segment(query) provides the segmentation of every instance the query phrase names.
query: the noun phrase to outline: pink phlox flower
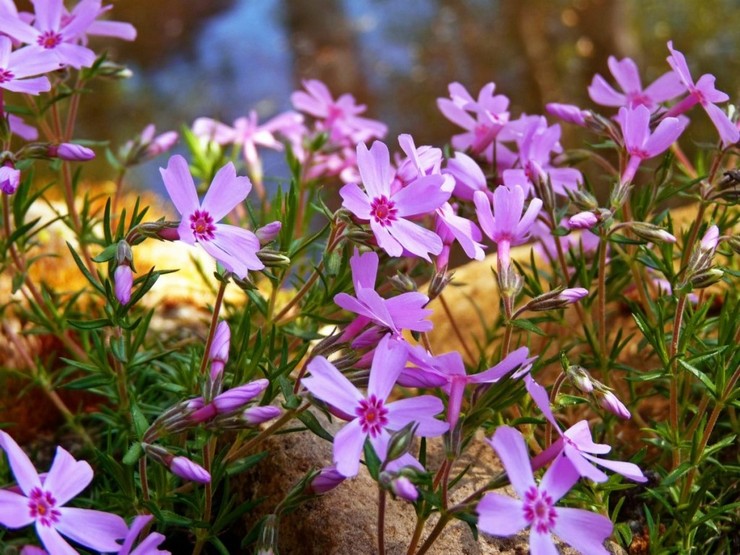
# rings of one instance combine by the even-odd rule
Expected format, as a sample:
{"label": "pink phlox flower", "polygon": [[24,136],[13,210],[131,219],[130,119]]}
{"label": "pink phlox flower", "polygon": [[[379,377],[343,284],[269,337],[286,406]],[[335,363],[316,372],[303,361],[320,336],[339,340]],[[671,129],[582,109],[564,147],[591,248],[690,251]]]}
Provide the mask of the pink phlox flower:
{"label": "pink phlox flower", "polygon": [[622,92],[618,92],[599,74],[595,75],[591,84],[588,89],[589,95],[594,102],[605,106],[634,108],[641,105],[646,107],[651,113],[662,103],[681,95],[686,89],[676,73],[672,71],[665,73],[643,90],[638,68],[635,62],[628,57],[618,61],[613,55],[608,58],[608,66]]}
{"label": "pink phlox flower", "polygon": [[185,159],[178,154],[170,158],[167,168],[160,169],[165,186],[175,206],[182,217],[178,230],[180,240],[191,245],[198,243],[210,255],[239,278],[244,278],[250,270],[261,270],[265,267],[256,255],[260,248],[259,240],[254,233],[232,225],[217,223],[237,205],[245,199],[251,189],[251,183],[247,177],[237,177],[234,165],[230,162],[217,172],[202,202],[198,198],[194,181]]}
{"label": "pink phlox flower", "polygon": [[209,351],[208,357],[211,367],[210,374],[211,380],[215,380],[222,375],[225,365],[228,361],[231,335],[228,322],[222,320],[218,324]]}
{"label": "pink phlox flower", "polygon": [[170,555],[170,551],[158,549],[159,545],[166,539],[164,535],[154,532],[148,534],[134,549],[134,544],[144,528],[153,519],[153,515],[142,515],[135,517],[120,549],[116,555]]}
{"label": "pink phlox flower", "polygon": [[44,478],[38,474],[28,457],[7,433],[0,429],[0,446],[6,453],[9,465],[17,481],[19,492],[0,489],[0,524],[11,529],[17,529],[33,524],[40,539],[47,550],[52,553],[76,553],[62,536],[91,549],[103,552],[117,552],[121,546],[116,540],[126,537],[128,529],[124,520],[117,515],[96,510],[67,507],[66,503],[87,487],[93,478],[93,470],[87,462],[75,460],[66,450],[58,446],[51,468]]}
{"label": "pink phlox flower", "polygon": [[480,242],[482,238],[481,231],[474,222],[457,214],[457,206],[447,202],[436,210],[435,231],[443,243],[443,249],[437,259],[437,267],[444,267],[448,265],[450,247],[455,240],[459,243],[465,253],[470,259],[483,260],[485,256],[484,247]]}
{"label": "pink phlox flower", "polygon": [[[417,148],[411,135],[407,134],[401,134],[398,138],[399,145],[406,156],[406,158],[398,160],[395,178],[404,186],[423,176],[441,173],[441,165],[443,157],[441,149],[430,146],[421,146]],[[452,182],[442,187],[452,188]]]}
{"label": "pink phlox flower", "polygon": [[499,426],[490,442],[500,459],[513,487],[520,499],[517,499],[495,493],[487,493],[477,506],[479,529],[489,534],[499,536],[511,536],[530,526],[530,552],[534,555],[550,555],[558,552],[551,536],[552,532],[580,553],[592,555],[609,555],[603,544],[611,534],[613,527],[611,521],[604,516],[579,509],[558,507],[554,506],[576,483],[579,476],[572,464],[566,457],[559,457],[544,475],[539,485],[535,483],[523,436],[516,429],[506,426]]}
{"label": "pink phlox flower", "polygon": [[[515,371],[516,376],[524,375],[530,369],[533,362],[538,357],[529,357],[528,347],[522,347],[509,354],[500,362],[491,368],[475,374],[468,374],[459,351],[454,351],[434,357],[417,347],[411,353],[409,358],[418,365],[416,369],[406,367],[399,376],[398,383],[408,387],[441,387],[448,396],[447,419],[451,429],[455,427],[460,416],[465,388],[470,384],[490,384],[495,383],[505,376]],[[418,368],[425,368],[420,372]]]}
{"label": "pink phlox flower", "polygon": [[34,141],[38,139],[38,130],[33,126],[28,124],[20,117],[13,114],[7,114],[9,126],[11,133],[16,135],[28,141]]}
{"label": "pink phlox flower", "polygon": [[358,116],[366,110],[366,105],[358,105],[351,94],[345,93],[335,100],[328,88],[324,83],[318,80],[304,80],[303,85],[306,91],[296,91],[292,93],[291,98],[292,103],[296,110],[304,112],[318,119],[318,129],[328,133],[330,141],[336,145],[353,145],[357,143],[383,138],[387,132],[387,126],[381,122]]}
{"label": "pink phlox flower", "polygon": [[474,154],[479,155],[487,152],[501,130],[509,120],[509,114],[508,110],[509,100],[505,95],[494,95],[495,83],[487,83],[480,91],[476,101],[462,85],[456,82],[449,85],[450,98],[437,98],[437,106],[447,119],[466,130],[465,133],[454,135],[451,142],[455,149],[463,151],[469,150]]}
{"label": "pink phlox flower", "polygon": [[148,158],[152,158],[170,150],[175,144],[179,137],[178,133],[174,131],[169,131],[156,135],[156,128],[154,124],[148,124],[141,133],[140,140],[141,144],[146,147],[145,153]]}
{"label": "pink phlox flower", "polygon": [[490,195],[486,178],[479,164],[469,156],[460,152],[456,152],[452,158],[448,160],[446,166],[442,171],[442,173],[451,175],[455,181],[455,187],[453,191],[453,195],[460,199],[472,202],[475,191],[482,191]]}
{"label": "pink phlox flower", "polygon": [[508,187],[503,185],[496,188],[493,195],[493,210],[488,196],[482,192],[478,191],[473,195],[479,222],[483,231],[490,239],[496,243],[499,262],[502,268],[508,268],[510,247],[523,243],[528,239],[530,230],[538,215],[543,202],[536,198],[531,200],[526,212],[523,212],[525,195],[524,190],[518,185]]}
{"label": "pink phlox flower", "polygon": [[391,256],[398,257],[405,251],[430,261],[429,254],[439,254],[442,249],[442,241],[435,233],[405,218],[425,215],[433,211],[449,199],[452,190],[444,188],[445,178],[440,175],[430,175],[421,177],[394,193],[391,192],[394,175],[387,146],[377,140],[369,151],[364,143],[358,144],[357,149],[358,166],[364,188],[364,192],[356,182],[345,185],[340,191],[343,201],[343,206],[351,212],[361,221],[368,221],[379,246]]}
{"label": "pink phlox flower", "polygon": [[[407,361],[407,349],[406,344],[386,336],[376,348],[370,371],[367,395],[363,394],[324,357],[316,357],[308,365],[310,376],[303,379],[302,384],[312,395],[335,408],[348,422],[334,437],[333,460],[338,472],[347,477],[356,476],[359,470],[359,461],[365,442],[368,439],[382,461],[386,457],[390,432],[399,430],[411,422],[417,423],[416,433],[423,437],[436,437],[448,430],[448,424],[435,418],[444,408],[442,401],[434,396],[426,395],[389,402],[386,401]],[[409,454],[393,461],[394,466],[419,465]]]}
{"label": "pink phlox flower", "polygon": [[72,24],[75,19],[81,15],[84,17],[87,11],[92,9],[92,6],[97,5],[97,12],[94,20],[79,37],[81,43],[86,45],[88,36],[102,36],[122,39],[123,40],[132,41],[136,39],[137,31],[131,23],[108,20],[98,20],[98,18],[114,7],[112,5],[102,6],[100,0],[86,2],[84,1],[79,2],[71,12],[65,9],[62,18],[62,25],[65,26]]}
{"label": "pink phlox flower", "polygon": [[[13,51],[10,38],[0,35],[0,89],[5,89],[9,91],[36,95],[50,90],[51,86],[47,77],[38,75],[48,72],[53,71],[61,67],[58,61],[53,57],[30,46]],[[15,118],[16,130],[20,118]]]}
{"label": "pink phlox flower", "polygon": [[242,410],[256,397],[266,389],[269,384],[268,379],[260,379],[232,388],[216,396],[210,403],[206,404],[202,398],[196,398],[190,401],[189,405],[191,409],[197,409],[188,417],[195,422],[205,422],[217,416],[225,416],[233,414]]}
{"label": "pink phlox flower", "polygon": [[100,0],[82,0],[75,9],[75,17],[69,22],[63,21],[64,9],[63,0],[33,0],[35,16],[32,26],[18,18],[7,18],[3,23],[3,31],[9,36],[29,45],[37,52],[44,52],[60,66],[69,65],[77,69],[92,66],[97,56],[93,51],[77,43],[98,16],[100,8]]}
{"label": "pink phlox flower", "polygon": [[611,449],[610,445],[594,443],[588,423],[585,419],[578,422],[563,432],[555,418],[550,407],[549,397],[545,388],[538,383],[532,378],[527,378],[526,387],[533,400],[545,417],[561,437],[532,460],[532,468],[537,470],[561,455],[567,457],[580,476],[591,479],[596,482],[605,482],[608,478],[606,474],[593,465],[600,465],[636,482],[643,482],[647,480],[638,466],[633,463],[601,459],[596,456],[608,453]]}
{"label": "pink phlox flower", "polygon": [[715,85],[716,77],[710,74],[704,74],[695,83],[692,77],[685,58],[681,52],[673,49],[672,41],[668,41],[668,48],[672,54],[666,59],[690,94],[668,110],[667,116],[674,116],[685,112],[698,103],[704,108],[719,134],[724,148],[736,143],[740,140],[740,131],[737,126],[732,123],[725,112],[715,104],[729,100],[729,96],[725,93],[716,89]]}
{"label": "pink phlox flower", "polygon": [[429,301],[427,296],[418,292],[407,292],[388,299],[382,298],[375,290],[379,260],[377,253],[371,251],[362,254],[356,249],[350,260],[355,297],[344,293],[337,294],[334,298],[334,302],[342,308],[355,313],[366,320],[361,320],[361,324],[372,323],[382,328],[390,330],[395,337],[400,337],[403,330],[424,332],[432,330],[432,322],[427,319],[433,311],[424,308]]}
{"label": "pink phlox flower", "polygon": [[639,105],[634,108],[621,108],[616,118],[622,130],[625,148],[630,157],[621,178],[623,183],[631,182],[642,161],[659,155],[669,148],[672,143],[676,141],[686,128],[688,120],[671,117],[665,117],[651,134],[650,129],[650,112],[645,106]]}

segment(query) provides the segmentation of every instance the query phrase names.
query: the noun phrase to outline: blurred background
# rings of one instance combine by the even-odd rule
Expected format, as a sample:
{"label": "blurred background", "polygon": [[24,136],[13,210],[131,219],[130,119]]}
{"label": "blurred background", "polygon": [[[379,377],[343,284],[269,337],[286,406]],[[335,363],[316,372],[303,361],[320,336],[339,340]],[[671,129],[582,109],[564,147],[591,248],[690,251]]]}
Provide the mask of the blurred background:
{"label": "blurred background", "polygon": [[[110,138],[114,149],[152,121],[161,131],[191,124],[196,117],[209,116],[228,123],[256,108],[262,120],[290,107],[290,94],[307,77],[324,80],[336,96],[347,91],[369,107],[366,115],[389,124],[387,142],[395,147],[398,133],[412,132],[418,144],[444,145],[456,128],[437,111],[435,98],[447,95],[447,83],[460,81],[475,95],[481,86],[492,80],[511,100],[512,117],[525,113],[544,113],[544,103],[555,101],[594,107],[585,90],[596,72],[613,82],[606,65],[608,55],[635,58],[646,84],[668,70],[666,41],[685,53],[695,77],[707,72],[717,75],[717,87],[736,101],[739,95],[740,4],[735,0],[455,0],[129,0],[115,2],[109,18],[133,23],[140,33],[136,42],[106,41],[114,58],[128,64],[135,74],[131,80],[101,84],[96,104],[86,104],[78,138]],[[695,109],[687,141],[713,140],[712,128],[704,114]],[[156,168],[164,162],[156,160],[131,177],[142,182],[159,179]],[[266,175],[285,175],[281,155],[266,156]],[[576,144],[575,130],[565,125],[564,146]],[[110,175],[100,163],[100,177]]]}

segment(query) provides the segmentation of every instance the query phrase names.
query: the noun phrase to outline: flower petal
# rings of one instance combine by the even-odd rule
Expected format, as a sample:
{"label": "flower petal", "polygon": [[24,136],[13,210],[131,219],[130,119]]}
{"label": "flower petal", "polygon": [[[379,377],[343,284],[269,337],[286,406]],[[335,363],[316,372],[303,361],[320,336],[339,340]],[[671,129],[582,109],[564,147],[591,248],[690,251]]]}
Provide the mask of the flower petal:
{"label": "flower petal", "polygon": [[0,429],[0,447],[6,452],[8,463],[19,486],[23,493],[28,496],[33,488],[42,486],[38,473],[29,458],[13,439],[10,435]]}
{"label": "flower petal", "polygon": [[563,452],[580,476],[599,483],[607,481],[608,477],[605,473],[590,463],[578,449],[568,443],[564,443]]}
{"label": "flower petal", "polygon": [[520,500],[494,493],[488,493],[482,499],[477,506],[476,511],[479,515],[478,520],[478,525],[479,529],[488,534],[499,536],[512,536],[528,526],[528,524],[524,516],[523,505]]}
{"label": "flower petal", "polygon": [[574,442],[580,451],[587,453],[600,454],[604,454],[611,451],[611,446],[604,444],[598,444],[594,443],[590,429],[589,424],[587,420],[581,420],[566,430],[563,434]]}
{"label": "flower petal", "polygon": [[428,297],[422,293],[414,292],[408,292],[385,300],[385,305],[392,318],[395,326],[399,329],[424,332],[432,330],[433,326],[432,321],[425,319],[433,313],[433,310],[423,308],[429,301]]}
{"label": "flower petal", "polygon": [[174,155],[169,159],[167,168],[160,168],[160,172],[166,189],[174,205],[182,216],[187,216],[200,207],[194,182],[185,158],[180,155]]}
{"label": "flower petal", "polygon": [[414,216],[431,212],[442,205],[450,198],[451,192],[443,190],[444,177],[441,175],[428,175],[417,179],[393,195],[392,199],[396,206],[399,217]]}
{"label": "flower petal", "polygon": [[[54,555],[79,555],[77,551],[70,546],[53,527],[42,525],[38,520],[35,527],[38,535],[47,552]],[[115,551],[119,548],[116,548],[110,551]]]}
{"label": "flower petal", "polygon": [[416,422],[418,426],[416,434],[423,437],[436,437],[446,432],[449,427],[448,423],[434,418],[444,410],[444,405],[439,398],[431,395],[423,395],[418,397],[402,399],[387,404],[389,422],[387,427],[394,430],[402,428],[410,422]]}
{"label": "flower petal", "polygon": [[507,357],[496,365],[485,371],[470,376],[471,383],[491,383],[501,378],[523,364],[533,361],[536,357],[528,359],[529,351],[527,347],[521,347],[506,356]]}
{"label": "flower petal", "polygon": [[500,459],[506,471],[512,486],[521,498],[524,498],[526,491],[535,484],[525,443],[521,433],[515,429],[507,426],[500,426],[496,430],[490,442]]}
{"label": "flower petal", "polygon": [[530,532],[530,553],[537,555],[558,555],[558,551],[549,532],[540,533],[533,528]]}
{"label": "flower petal", "polygon": [[554,504],[567,493],[579,479],[579,474],[568,457],[563,454],[555,459],[554,463],[550,466],[540,482],[540,491],[545,490],[552,498]]}
{"label": "flower petal", "polygon": [[596,555],[608,555],[609,552],[605,549],[603,544],[606,538],[611,535],[613,526],[610,520],[604,516],[580,509],[568,508],[557,508],[557,516],[553,531],[565,542],[580,552]]}
{"label": "flower petal", "polygon": [[558,424],[550,407],[550,401],[546,389],[532,378],[528,376],[525,380],[526,389],[538,407],[545,417],[553,426],[558,433],[562,433],[559,425]]}
{"label": "flower petal", "polygon": [[334,437],[333,459],[338,472],[346,477],[355,477],[359,471],[360,458],[365,440],[367,436],[362,432],[358,418],[346,424]]}
{"label": "flower petal", "polygon": [[342,206],[354,214],[358,218],[362,220],[371,220],[370,205],[370,200],[367,194],[355,183],[350,183],[343,186],[340,190],[340,195],[343,200]]}
{"label": "flower petal", "polygon": [[354,287],[356,291],[360,288],[374,289],[377,277],[377,273],[379,262],[379,257],[373,250],[362,254],[355,248],[354,253],[350,260],[350,263]]}
{"label": "flower petal", "polygon": [[324,357],[319,356],[308,362],[308,369],[310,376],[305,378],[301,381],[302,385],[316,397],[350,415],[354,415],[357,407],[363,396],[351,382]]}
{"label": "flower petal", "polygon": [[89,485],[93,477],[92,467],[85,461],[77,461],[71,454],[61,447],[57,447],[56,453],[51,467],[44,481],[43,488],[53,494],[59,506],[63,505],[82,491]]}
{"label": "flower petal", "polygon": [[393,178],[393,171],[390,164],[390,155],[387,146],[380,141],[375,141],[369,151],[365,144],[361,143],[357,145],[357,166],[362,179],[362,182],[370,198],[373,199],[383,195],[389,198],[391,182]]}
{"label": "flower petal", "polygon": [[125,522],[120,516],[97,510],[62,507],[58,510],[62,513],[60,519],[55,526],[58,531],[65,536],[80,544],[102,552],[117,552],[121,546],[116,540],[123,539],[129,531]]}
{"label": "flower petal", "polygon": [[370,225],[378,244],[390,257],[400,257],[403,253],[403,248],[398,240],[390,234],[389,229],[381,225],[373,219],[370,220]]}
{"label": "flower petal", "polygon": [[369,377],[368,390],[368,395],[374,395],[380,400],[385,401],[389,395],[396,382],[399,375],[405,366],[408,356],[408,352],[405,343],[391,339],[390,335],[386,335],[379,343],[374,353]]}
{"label": "flower petal", "polygon": [[416,255],[430,262],[429,253],[436,255],[442,251],[443,243],[437,234],[417,224],[403,218],[400,218],[393,222],[390,231],[391,235],[401,244],[403,248]]}
{"label": "flower petal", "polygon": [[31,524],[34,520],[30,513],[28,505],[28,497],[4,489],[0,489],[0,524],[8,528],[13,529],[21,528]]}
{"label": "flower petal", "polygon": [[594,463],[604,467],[625,477],[636,482],[644,483],[648,480],[637,465],[633,463],[624,461],[615,461],[607,459],[601,459],[588,454],[583,454],[584,457],[590,460]]}
{"label": "flower petal", "polygon": [[594,77],[591,84],[588,88],[588,92],[590,97],[595,103],[606,106],[618,107],[625,105],[626,101],[625,95],[618,92],[610,85],[606,81],[602,76],[597,74]]}
{"label": "flower petal", "polygon": [[230,161],[217,172],[204,198],[202,205],[202,209],[208,212],[213,218],[215,222],[219,221],[230,212],[247,197],[252,187],[251,182],[248,177],[237,177],[235,167]]}

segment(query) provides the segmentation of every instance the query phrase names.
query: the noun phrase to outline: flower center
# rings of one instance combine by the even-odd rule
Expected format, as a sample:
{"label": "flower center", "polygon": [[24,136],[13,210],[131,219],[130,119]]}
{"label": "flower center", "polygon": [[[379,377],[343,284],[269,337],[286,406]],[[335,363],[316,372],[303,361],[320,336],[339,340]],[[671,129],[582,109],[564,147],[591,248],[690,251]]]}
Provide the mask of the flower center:
{"label": "flower center", "polygon": [[388,422],[387,416],[388,410],[384,407],[384,403],[373,394],[367,399],[361,400],[359,406],[355,411],[360,420],[361,428],[363,432],[368,434],[372,437],[377,437]]}
{"label": "flower center", "polygon": [[51,527],[54,523],[58,522],[62,512],[55,508],[56,500],[50,492],[44,491],[37,487],[33,489],[30,493],[29,501],[28,505],[31,517],[35,519],[44,526]]}
{"label": "flower center", "polygon": [[52,49],[58,46],[62,42],[62,38],[61,34],[48,30],[43,33],[38,37],[37,42],[39,45],[46,49]]}
{"label": "flower center", "polygon": [[630,107],[635,108],[640,105],[642,105],[650,109],[653,105],[653,103],[649,97],[641,92],[637,91],[633,91],[626,95],[629,102]]}
{"label": "flower center", "polygon": [[207,211],[196,210],[193,214],[190,215],[190,226],[197,241],[209,241],[214,239],[216,227],[213,222],[213,219]]}
{"label": "flower center", "polygon": [[395,207],[395,203],[387,198],[383,195],[374,199],[371,204],[371,208],[370,212],[372,217],[380,224],[383,226],[389,226],[392,222],[396,220],[397,209]]}
{"label": "flower center", "polygon": [[9,70],[0,68],[0,83],[3,83],[11,81],[15,77],[13,73]]}
{"label": "flower center", "polygon": [[532,486],[525,494],[523,508],[525,518],[530,525],[539,533],[547,533],[554,527],[557,516],[557,513],[553,506],[552,498],[548,495],[546,491],[539,491],[536,486]]}

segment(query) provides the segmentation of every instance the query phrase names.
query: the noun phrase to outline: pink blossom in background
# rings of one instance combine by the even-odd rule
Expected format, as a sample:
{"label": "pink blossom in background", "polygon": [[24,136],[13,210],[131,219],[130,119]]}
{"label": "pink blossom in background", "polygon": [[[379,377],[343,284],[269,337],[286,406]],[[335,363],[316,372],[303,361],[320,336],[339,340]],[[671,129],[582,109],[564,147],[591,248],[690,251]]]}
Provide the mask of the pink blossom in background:
{"label": "pink blossom in background", "polygon": [[156,129],[154,124],[148,124],[142,132],[140,138],[141,145],[146,148],[145,153],[148,158],[153,158],[161,154],[170,150],[175,144],[179,138],[178,132],[173,131],[169,131],[156,135]]}
{"label": "pink blossom in background", "polygon": [[128,529],[124,520],[116,515],[96,510],[67,507],[66,503],[87,487],[93,479],[93,470],[87,462],[75,460],[66,450],[58,446],[51,468],[44,478],[40,477],[28,457],[7,433],[0,429],[0,447],[5,451],[9,464],[18,484],[18,492],[0,489],[0,524],[11,529],[18,529],[33,524],[41,541],[50,553],[74,553],[73,549],[62,536],[91,549],[104,552],[117,552],[121,545],[116,541],[125,537]]}
{"label": "pink blossom in background", "polygon": [[651,113],[662,103],[681,95],[686,89],[676,73],[672,71],[665,73],[643,90],[638,68],[634,61],[628,57],[618,61],[613,55],[608,58],[608,66],[622,92],[618,92],[600,75],[595,75],[591,84],[588,89],[589,95],[594,102],[605,106],[634,108],[641,105],[646,107]]}
{"label": "pink blossom in background", "polygon": [[260,248],[259,240],[253,232],[231,225],[217,223],[246,198],[251,189],[251,183],[247,177],[237,177],[234,165],[230,162],[218,171],[202,202],[198,198],[194,182],[186,161],[180,154],[170,158],[167,168],[160,168],[165,187],[182,218],[178,230],[180,240],[191,245],[198,243],[210,255],[239,278],[244,278],[250,270],[261,270],[265,267],[256,255]]}
{"label": "pink blossom in background", "polygon": [[672,41],[668,41],[668,48],[671,53],[667,60],[678,76],[690,94],[667,111],[667,117],[682,114],[698,103],[701,104],[719,133],[723,147],[727,147],[738,142],[740,138],[740,130],[716,104],[729,100],[729,96],[725,93],[716,89],[714,84],[716,79],[712,74],[703,74],[696,83],[693,79],[684,55],[673,47]]}
{"label": "pink blossom in background", "polygon": [[550,555],[558,553],[550,534],[554,534],[581,553],[592,555],[609,555],[603,543],[612,533],[613,526],[610,520],[604,516],[579,509],[559,507],[554,506],[577,482],[579,475],[568,458],[559,457],[545,474],[539,485],[535,483],[523,436],[516,429],[506,426],[499,426],[490,442],[500,459],[514,489],[518,495],[517,499],[495,493],[487,493],[477,506],[479,530],[497,536],[513,536],[523,529],[530,527],[530,552],[534,555]]}
{"label": "pink blossom in background", "polygon": [[28,124],[20,117],[13,114],[7,114],[11,133],[20,137],[28,141],[34,141],[38,139],[38,130],[33,126]]}
{"label": "pink blossom in background", "polygon": [[684,131],[688,123],[685,118],[681,119],[672,117],[663,118],[654,131],[650,133],[650,111],[644,106],[640,105],[634,108],[621,108],[616,118],[622,129],[624,145],[630,157],[621,177],[622,184],[632,181],[640,164],[645,160],[659,155],[669,148]]}
{"label": "pink blossom in background", "polygon": [[[363,394],[323,356],[316,357],[308,365],[310,376],[302,380],[303,386],[317,398],[337,409],[342,418],[349,421],[334,437],[333,461],[338,472],[347,477],[356,476],[359,470],[360,459],[365,441],[369,440],[382,461],[385,457],[391,432],[399,430],[411,422],[418,424],[416,433],[423,437],[434,437],[443,434],[448,428],[447,424],[434,418],[444,409],[442,401],[436,397],[427,395],[386,402],[407,359],[407,350],[404,343],[392,340],[387,335],[376,348],[370,372],[367,395]],[[405,455],[393,462],[404,466],[411,456]]]}
{"label": "pink blossom in background", "polygon": [[472,201],[475,191],[480,191],[490,194],[486,178],[479,164],[469,156],[460,152],[456,152],[452,158],[448,159],[446,166],[441,172],[450,175],[455,179],[455,187],[452,194],[462,200]]}
{"label": "pink blossom in background", "polygon": [[429,254],[439,254],[442,249],[442,241],[435,233],[405,218],[430,214],[450,198],[451,191],[443,188],[446,179],[440,175],[430,175],[421,177],[394,193],[391,192],[394,175],[387,146],[377,140],[369,151],[363,142],[357,146],[357,160],[364,190],[355,183],[346,184],[340,191],[343,201],[343,206],[351,212],[361,221],[368,221],[379,246],[391,256],[400,257],[405,250],[430,262]]}
{"label": "pink blossom in background", "polygon": [[543,202],[539,199],[532,199],[525,213],[524,210],[525,191],[518,184],[511,188],[503,185],[496,188],[493,197],[493,211],[489,197],[480,191],[475,192],[474,200],[480,225],[486,235],[496,243],[500,268],[508,268],[510,259],[510,247],[523,243],[528,239],[530,230],[538,215]]}

